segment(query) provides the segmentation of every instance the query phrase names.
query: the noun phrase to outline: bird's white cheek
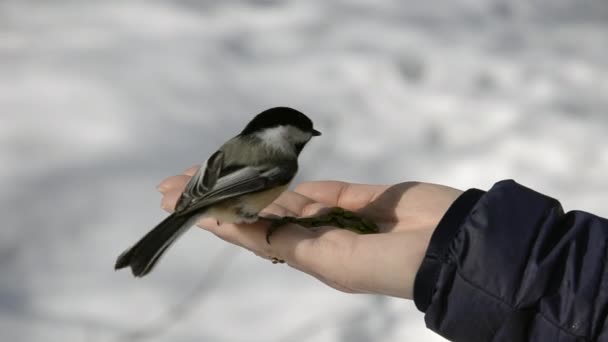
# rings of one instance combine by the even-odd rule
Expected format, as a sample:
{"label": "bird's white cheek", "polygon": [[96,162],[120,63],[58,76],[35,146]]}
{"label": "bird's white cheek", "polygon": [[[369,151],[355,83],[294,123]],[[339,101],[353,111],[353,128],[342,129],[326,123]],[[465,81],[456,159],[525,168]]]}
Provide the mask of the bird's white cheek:
{"label": "bird's white cheek", "polygon": [[291,152],[287,150],[291,147],[286,138],[288,133],[287,128],[283,126],[278,126],[280,127],[276,127],[264,130],[257,135],[265,146],[270,148],[280,150],[285,153]]}

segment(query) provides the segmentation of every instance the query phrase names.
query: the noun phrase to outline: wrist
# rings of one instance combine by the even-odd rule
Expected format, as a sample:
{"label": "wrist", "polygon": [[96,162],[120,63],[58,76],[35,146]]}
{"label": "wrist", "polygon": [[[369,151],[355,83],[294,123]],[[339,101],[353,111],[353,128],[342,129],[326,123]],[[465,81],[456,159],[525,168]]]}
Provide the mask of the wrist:
{"label": "wrist", "polygon": [[360,236],[359,244],[361,248],[354,249],[363,253],[360,257],[356,255],[351,255],[357,262],[353,265],[360,270],[352,270],[348,273],[359,275],[358,279],[353,279],[352,289],[356,292],[369,293],[384,295],[408,299],[413,299],[413,291],[416,274],[423,260],[430,240],[433,233],[434,227],[386,234],[375,234]]}
{"label": "wrist", "polygon": [[457,198],[447,211],[439,223],[428,243],[428,248],[422,261],[415,277],[414,290],[414,298],[417,308],[424,313],[430,302],[435,289],[435,285],[442,265],[445,261],[449,248],[460,229],[462,223],[478,200],[486,192],[476,189],[470,189]]}

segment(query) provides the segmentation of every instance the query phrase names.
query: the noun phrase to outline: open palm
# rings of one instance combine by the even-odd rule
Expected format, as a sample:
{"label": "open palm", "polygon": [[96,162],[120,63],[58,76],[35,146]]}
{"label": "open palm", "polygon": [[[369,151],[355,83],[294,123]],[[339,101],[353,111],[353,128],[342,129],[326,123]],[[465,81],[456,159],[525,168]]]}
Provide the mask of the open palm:
{"label": "open palm", "polygon": [[[412,291],[415,274],[424,256],[430,237],[442,216],[456,198],[461,194],[460,190],[434,184],[409,182],[392,185],[373,185],[357,184],[334,181],[318,181],[299,184],[293,191],[286,191],[261,214],[282,216],[315,216],[328,207],[341,207],[355,212],[362,216],[375,222],[380,228],[380,234],[359,235],[350,231],[331,227],[323,227],[313,230],[294,225],[286,225],[273,234],[271,244],[267,243],[265,237],[268,223],[263,221],[253,224],[218,224],[211,218],[200,220],[198,225],[225,240],[243,247],[265,258],[277,257],[293,267],[314,276],[328,285],[345,292],[376,293],[412,299]],[[158,186],[163,195],[162,208],[171,211],[185,185],[198,167],[187,169],[182,175],[169,177]]]}

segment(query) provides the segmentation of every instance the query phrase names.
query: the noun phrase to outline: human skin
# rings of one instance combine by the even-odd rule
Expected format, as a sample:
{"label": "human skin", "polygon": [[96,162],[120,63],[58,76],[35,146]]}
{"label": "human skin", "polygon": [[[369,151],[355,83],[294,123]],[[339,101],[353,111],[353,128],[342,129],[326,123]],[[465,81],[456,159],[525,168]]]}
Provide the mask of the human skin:
{"label": "human skin", "polygon": [[[262,257],[269,259],[273,257],[283,260],[290,266],[315,277],[333,288],[350,293],[371,293],[413,299],[413,287],[416,274],[425,254],[432,234],[446,211],[463,191],[434,183],[406,182],[393,185],[378,185],[358,184],[335,181],[316,181],[299,184],[293,191],[286,191],[262,212],[261,216],[268,215],[301,217],[318,215],[328,208],[337,206],[352,211],[375,222],[381,231],[377,234],[360,235],[350,231],[331,227],[322,227],[313,230],[292,224],[287,224],[273,233],[270,245],[265,241],[269,222],[261,220],[253,224],[219,224],[212,218],[203,218],[196,224],[226,241],[247,249]],[[161,182],[157,189],[163,194],[161,207],[170,213],[188,181],[200,166],[193,166],[182,174],[169,177]]]}

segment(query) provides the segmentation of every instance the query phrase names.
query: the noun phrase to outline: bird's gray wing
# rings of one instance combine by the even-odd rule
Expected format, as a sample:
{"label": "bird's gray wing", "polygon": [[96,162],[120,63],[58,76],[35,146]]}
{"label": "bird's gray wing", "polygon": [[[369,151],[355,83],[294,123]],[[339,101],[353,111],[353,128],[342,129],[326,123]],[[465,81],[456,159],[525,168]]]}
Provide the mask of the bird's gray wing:
{"label": "bird's gray wing", "polygon": [[193,177],[187,186],[178,203],[176,210],[181,213],[189,213],[216,203],[220,201],[246,194],[263,190],[286,184],[293,178],[297,171],[297,161],[287,161],[280,164],[274,165],[231,167],[229,172],[219,172],[220,177],[215,181],[213,186],[209,189],[204,188],[204,176],[200,176],[196,179]]}
{"label": "bird's gray wing", "polygon": [[218,179],[223,166],[224,158],[224,154],[221,150],[217,150],[207,161],[206,164],[200,167],[199,170],[195,173],[186,186],[184,193],[189,195],[190,198],[199,198],[203,196],[213,188]]}

